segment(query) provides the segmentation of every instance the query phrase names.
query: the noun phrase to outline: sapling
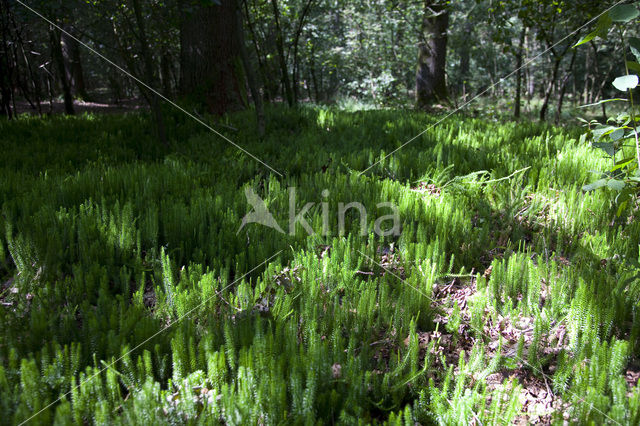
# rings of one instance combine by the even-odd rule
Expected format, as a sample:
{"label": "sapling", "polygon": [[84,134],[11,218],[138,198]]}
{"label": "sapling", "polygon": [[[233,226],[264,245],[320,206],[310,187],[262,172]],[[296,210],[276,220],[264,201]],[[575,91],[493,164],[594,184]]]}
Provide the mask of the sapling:
{"label": "sapling", "polygon": [[[625,74],[616,78],[612,83],[617,90],[628,93],[628,98],[617,98],[601,100],[585,107],[605,104],[611,102],[627,102],[627,111],[604,123],[593,120],[589,121],[581,119],[588,130],[581,138],[583,142],[589,140],[594,148],[601,149],[611,159],[612,167],[603,174],[602,178],[582,187],[586,191],[591,191],[599,188],[606,187],[619,192],[616,198],[618,205],[617,215],[620,216],[632,198],[637,194],[640,181],[640,144],[637,128],[637,119],[634,102],[633,91],[640,83],[638,75],[630,72],[640,72],[640,39],[633,37],[625,38],[625,31],[640,15],[637,5],[622,4],[614,7],[600,17],[595,30],[582,38],[574,47],[590,42],[596,38],[606,39],[613,27],[618,33],[623,49],[625,68]],[[627,141],[632,141],[635,148],[635,155],[625,155],[624,148],[629,146]],[[630,48],[637,61],[627,61],[627,46]],[[623,159],[618,159],[620,152]]]}

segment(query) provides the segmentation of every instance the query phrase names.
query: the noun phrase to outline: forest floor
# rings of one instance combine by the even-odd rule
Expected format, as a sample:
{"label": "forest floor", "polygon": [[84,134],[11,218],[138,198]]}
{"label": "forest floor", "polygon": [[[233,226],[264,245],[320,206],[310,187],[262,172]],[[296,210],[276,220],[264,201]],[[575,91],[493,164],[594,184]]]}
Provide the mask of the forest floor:
{"label": "forest floor", "polygon": [[[0,213],[0,407],[12,424],[31,419],[39,423],[177,424],[202,422],[207,424],[360,423],[419,424],[640,423],[639,351],[640,319],[639,206],[633,205],[617,217],[615,194],[605,191],[584,193],[581,186],[594,180],[607,164],[595,151],[579,142],[579,130],[528,122],[515,123],[454,116],[433,127],[440,118],[413,111],[347,111],[336,108],[268,108],[266,136],[259,138],[251,111],[224,117],[218,130],[265,164],[259,162],[182,115],[166,112],[170,148],[156,142],[147,113],[86,115],[75,117],[28,117],[0,123]],[[304,211],[307,226],[289,220]],[[343,212],[349,202],[362,207]]]}

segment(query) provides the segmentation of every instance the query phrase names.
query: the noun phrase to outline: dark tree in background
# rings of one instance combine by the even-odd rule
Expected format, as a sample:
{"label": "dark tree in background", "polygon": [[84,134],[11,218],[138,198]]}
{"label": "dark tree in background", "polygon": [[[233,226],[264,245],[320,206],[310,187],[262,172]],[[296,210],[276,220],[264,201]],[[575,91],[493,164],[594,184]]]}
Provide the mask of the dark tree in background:
{"label": "dark tree in background", "polygon": [[205,106],[208,112],[219,115],[243,108],[246,103],[244,73],[238,27],[236,0],[220,0],[218,4],[206,3],[192,5],[182,10],[181,35],[180,45],[181,49],[180,60],[181,78],[180,87],[182,95],[189,99]]}
{"label": "dark tree in background", "polygon": [[72,116],[74,113],[73,98],[71,91],[71,86],[68,77],[69,74],[65,63],[63,49],[62,50],[61,32],[58,28],[51,26],[50,31],[50,36],[52,57],[56,65],[62,87],[64,100],[65,113]]}
{"label": "dark tree in background", "polygon": [[[143,70],[142,74],[145,81],[152,86],[157,86],[158,77],[155,68],[153,58],[147,33],[147,28],[139,0],[132,0],[136,25],[137,35],[140,50],[143,62]],[[149,104],[155,120],[157,135],[160,141],[166,146],[168,144],[163,114],[159,97],[144,85],[140,84],[139,87],[141,92]]]}
{"label": "dark tree in background", "polygon": [[0,114],[10,118],[13,116],[12,106],[13,96],[12,78],[13,64],[10,58],[10,37],[8,33],[9,21],[8,0],[0,0],[0,77]]}
{"label": "dark tree in background", "polygon": [[416,75],[416,103],[419,108],[427,108],[435,104],[447,101],[447,89],[445,72],[447,47],[447,33],[449,22],[449,11],[446,4],[429,0],[425,0],[425,7],[422,25],[422,38],[418,46],[418,63]]}
{"label": "dark tree in background", "polygon": [[81,47],[77,39],[78,37],[73,26],[69,25],[64,26],[65,31],[61,35],[62,51],[66,66],[67,75],[67,79],[71,87],[71,90],[74,95],[87,101],[87,94],[82,63],[81,52]]}

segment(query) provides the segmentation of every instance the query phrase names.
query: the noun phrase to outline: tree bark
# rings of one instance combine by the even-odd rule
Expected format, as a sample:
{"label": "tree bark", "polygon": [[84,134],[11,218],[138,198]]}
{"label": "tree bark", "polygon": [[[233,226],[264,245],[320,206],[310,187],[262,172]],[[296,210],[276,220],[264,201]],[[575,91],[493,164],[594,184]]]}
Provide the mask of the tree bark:
{"label": "tree bark", "polygon": [[517,69],[516,82],[516,91],[514,111],[514,118],[519,120],[521,113],[521,106],[522,84],[522,78],[523,74],[522,67],[524,52],[524,46],[527,29],[526,26],[523,25],[520,36],[519,45],[517,53],[516,64]]}
{"label": "tree bark", "polygon": [[[16,89],[20,89],[26,99],[34,109],[38,111],[38,114],[42,115],[41,102],[42,97],[40,75],[34,71],[29,56],[33,54],[36,49],[32,40],[26,42],[22,36],[23,27],[19,27],[14,14],[10,11],[8,0],[1,0],[0,4],[3,8],[3,37],[5,37],[6,53],[7,55],[13,54],[13,62],[8,55],[5,62],[8,68],[11,90],[10,94],[13,105],[14,114],[16,110],[14,93]],[[28,81],[26,75],[24,84],[21,83],[20,74],[20,59],[22,59],[28,75]],[[35,106],[31,100],[27,82],[32,86],[35,99]],[[13,39],[13,44],[7,41]],[[12,77],[16,74],[15,82]]]}
{"label": "tree bark", "polygon": [[276,29],[276,45],[281,74],[282,84],[284,88],[284,93],[289,106],[293,106],[294,101],[293,92],[290,85],[284,50],[284,44],[282,30],[280,23],[280,19],[279,8],[276,0],[271,0],[271,1]]}
{"label": "tree bark", "polygon": [[67,78],[71,87],[72,93],[86,100],[87,99],[87,95],[80,51],[80,46],[78,42],[74,37],[70,37],[66,32],[73,34],[73,30],[71,26],[66,26],[65,31],[61,33],[62,50],[67,68]]}
{"label": "tree bark", "polygon": [[573,73],[573,68],[575,63],[577,50],[573,48],[573,51],[569,67],[567,69],[560,85],[559,92],[558,101],[556,111],[555,120],[555,124],[558,124],[560,121],[564,99],[566,92],[567,84],[570,78]]}
{"label": "tree bark", "polygon": [[293,72],[292,76],[293,94],[293,99],[294,103],[297,103],[299,96],[299,86],[298,82],[299,66],[298,55],[299,41],[303,28],[306,17],[314,0],[308,0],[305,5],[301,14],[297,27],[294,38],[293,47]]}
{"label": "tree bark", "polygon": [[52,26],[50,29],[50,37],[53,60],[56,65],[62,87],[64,99],[65,114],[72,115],[75,113],[73,103],[73,99],[69,82],[67,78],[67,70],[65,64],[61,41],[61,31]]}
{"label": "tree bark", "polygon": [[260,137],[263,137],[265,133],[265,121],[264,110],[262,101],[262,97],[260,93],[254,71],[250,63],[244,39],[244,31],[242,19],[242,12],[238,4],[236,4],[236,15],[237,23],[236,27],[238,40],[242,62],[246,73],[247,81],[255,107],[258,133]]}
{"label": "tree bark", "polygon": [[445,73],[447,42],[447,32],[449,21],[449,12],[446,5],[425,0],[425,16],[422,23],[422,35],[425,39],[418,44],[418,66],[416,76],[416,103],[418,108],[428,108],[437,103],[446,102],[448,98]]}
{"label": "tree bark", "polygon": [[314,94],[314,100],[316,103],[320,102],[320,90],[318,80],[316,75],[315,54],[315,49],[312,49],[309,55],[310,58],[309,61],[310,72],[313,86]]}
{"label": "tree bark", "polygon": [[221,0],[219,5],[199,5],[195,10],[183,12],[181,27],[181,94],[190,100],[206,107],[208,112],[219,115],[245,107],[243,68],[242,63],[240,44],[238,37],[238,20],[236,14],[236,0]]}
{"label": "tree bark", "polygon": [[[149,48],[149,43],[140,5],[138,0],[133,0],[133,7],[138,31],[138,36],[140,44],[140,51],[142,55],[144,74],[144,80],[148,86],[154,87],[156,80],[154,72],[153,58]],[[139,85],[140,90],[150,106],[155,121],[158,138],[163,145],[168,146],[168,142],[166,134],[165,124],[160,102],[157,95],[141,85]]]}
{"label": "tree bark", "polygon": [[554,58],[552,74],[547,86],[544,97],[544,101],[540,110],[539,116],[540,122],[545,120],[554,86],[557,79],[559,68],[562,61],[562,56],[555,56]]}
{"label": "tree bark", "polygon": [[8,2],[4,0],[0,0],[0,14],[2,34],[2,42],[0,54],[0,114],[10,119],[13,117],[13,112],[11,107],[13,95],[12,63],[10,61],[10,51],[8,29],[9,13],[8,6]]}
{"label": "tree bark", "polygon": [[258,35],[251,20],[251,15],[247,0],[239,0],[243,2],[244,9],[244,13],[247,25],[255,51],[260,75],[262,80],[263,88],[263,99],[270,103],[273,90],[272,90],[265,64],[266,58],[263,59],[263,53],[258,42]]}
{"label": "tree bark", "polygon": [[[470,69],[470,53],[471,47],[469,43],[465,43],[460,50],[460,62],[459,66],[460,70],[460,82],[458,83],[458,87],[461,91],[463,95],[463,101],[466,101],[466,94],[468,91],[468,80]],[[469,19],[465,24],[464,29],[465,33],[471,37],[473,27]]]}

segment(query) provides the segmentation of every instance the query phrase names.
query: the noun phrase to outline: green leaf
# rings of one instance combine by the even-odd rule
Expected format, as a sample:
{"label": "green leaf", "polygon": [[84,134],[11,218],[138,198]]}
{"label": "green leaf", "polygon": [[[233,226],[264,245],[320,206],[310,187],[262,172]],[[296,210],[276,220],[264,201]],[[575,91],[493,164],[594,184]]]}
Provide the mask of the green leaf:
{"label": "green leaf", "polygon": [[582,37],[573,47],[574,48],[575,48],[592,40],[596,37],[598,36],[597,30],[592,32]]}
{"label": "green leaf", "polygon": [[635,37],[630,37],[628,41],[629,41],[630,48],[633,54],[636,58],[639,63],[640,61],[640,39]]}
{"label": "green leaf", "polygon": [[618,216],[619,218],[626,208],[628,204],[628,202],[629,201],[625,200],[618,205],[618,208],[616,214],[617,218]]}
{"label": "green leaf", "polygon": [[618,191],[622,191],[625,187],[626,185],[624,181],[622,181],[614,179],[611,179],[607,181],[607,185],[610,189]]}
{"label": "green leaf", "polygon": [[630,157],[625,159],[620,162],[614,167],[609,171],[614,172],[623,168],[636,161],[635,157]]}
{"label": "green leaf", "polygon": [[630,21],[640,16],[640,12],[638,10],[634,5],[625,4],[621,4],[616,6],[609,11],[609,16],[613,22],[621,22],[625,23]]}
{"label": "green leaf", "polygon": [[629,75],[623,76],[616,78],[613,82],[613,86],[617,89],[621,91],[626,91],[637,87],[639,80],[637,75],[631,74],[633,75]]}
{"label": "green leaf", "polygon": [[609,136],[611,139],[611,140],[616,141],[620,139],[624,136],[625,130],[624,128],[619,128],[610,133]]}
{"label": "green leaf", "polygon": [[579,142],[582,144],[584,144],[586,141],[588,135],[587,133],[583,133],[580,137]]}
{"label": "green leaf", "polygon": [[587,185],[582,186],[583,191],[587,192],[592,191],[598,189],[607,185],[607,179],[601,179]]}
{"label": "green leaf", "polygon": [[629,70],[637,72],[640,72],[640,63],[632,61],[626,61],[626,65]]}
{"label": "green leaf", "polygon": [[615,148],[613,143],[609,142],[593,142],[592,145],[593,148],[597,148],[602,150],[606,152],[609,156],[614,156],[615,154]]}
{"label": "green leaf", "polygon": [[577,43],[573,47],[577,47],[592,40],[596,37],[606,39],[608,33],[613,21],[608,13],[604,13],[599,19],[596,28],[593,32],[586,35]]}
{"label": "green leaf", "polygon": [[628,113],[624,112],[619,114],[618,115],[615,119],[618,123],[622,122],[625,124],[621,125],[623,127],[630,122],[631,118]]}
{"label": "green leaf", "polygon": [[605,125],[601,125],[596,128],[592,130],[592,135],[595,140],[595,141],[599,141],[602,137],[609,134],[614,131],[616,127],[610,125],[604,126]]}

